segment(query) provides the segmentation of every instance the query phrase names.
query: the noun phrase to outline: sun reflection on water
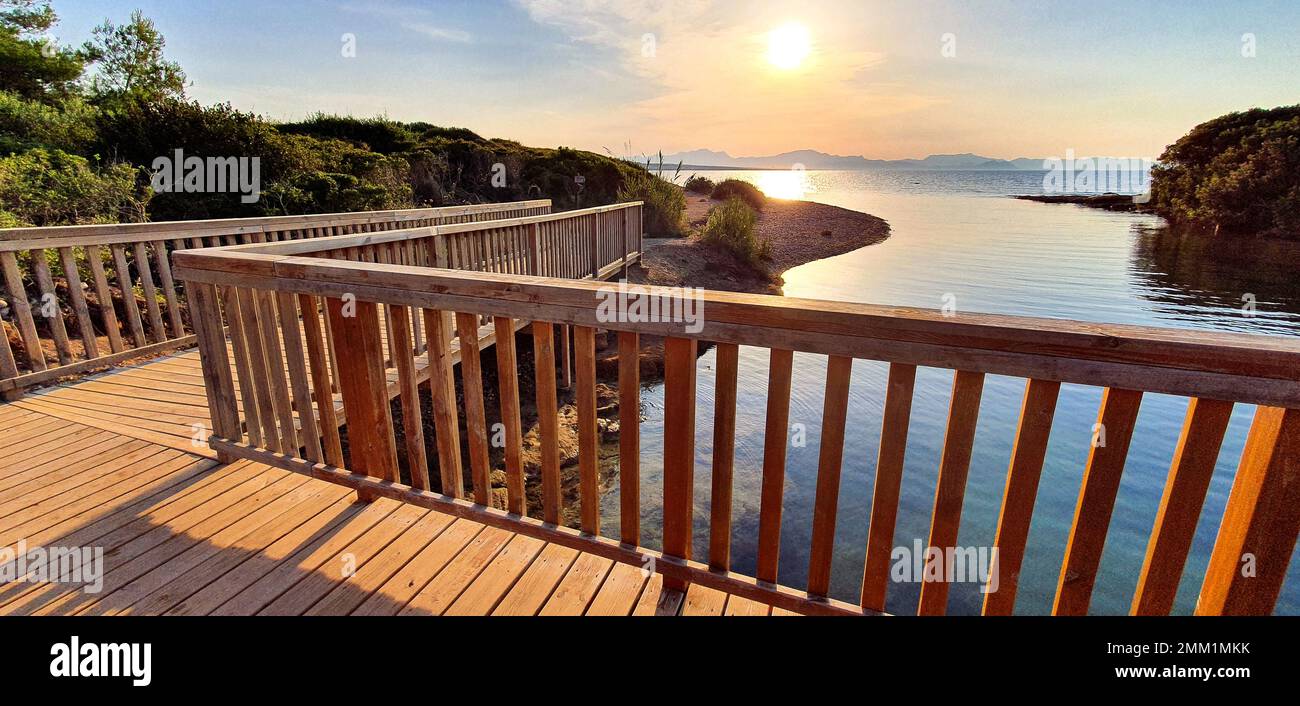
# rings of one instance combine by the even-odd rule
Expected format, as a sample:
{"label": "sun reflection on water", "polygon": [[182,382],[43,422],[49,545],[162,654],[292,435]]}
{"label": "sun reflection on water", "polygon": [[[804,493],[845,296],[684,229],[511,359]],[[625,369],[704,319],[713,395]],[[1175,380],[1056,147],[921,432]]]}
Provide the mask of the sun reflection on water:
{"label": "sun reflection on water", "polygon": [[782,199],[804,199],[815,190],[806,172],[800,169],[758,172],[754,176],[756,186],[768,197]]}

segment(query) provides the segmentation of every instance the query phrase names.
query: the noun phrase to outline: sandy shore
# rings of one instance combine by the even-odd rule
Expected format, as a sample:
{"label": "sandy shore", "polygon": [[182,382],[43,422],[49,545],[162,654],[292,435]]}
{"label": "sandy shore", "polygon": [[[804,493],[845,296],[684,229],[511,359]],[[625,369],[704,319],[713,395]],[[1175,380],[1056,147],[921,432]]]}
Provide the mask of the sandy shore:
{"label": "sandy shore", "polygon": [[[889,236],[889,225],[884,220],[861,212],[805,201],[769,199],[760,213],[756,228],[756,236],[771,243],[772,259],[763,273],[727,253],[693,238],[651,238],[644,240],[641,266],[632,269],[631,282],[670,286],[696,286],[729,291],[781,294],[781,274],[798,265],[842,254],[883,241]],[[699,194],[687,193],[687,219],[693,232],[698,232],[707,219],[709,208],[719,203]]]}

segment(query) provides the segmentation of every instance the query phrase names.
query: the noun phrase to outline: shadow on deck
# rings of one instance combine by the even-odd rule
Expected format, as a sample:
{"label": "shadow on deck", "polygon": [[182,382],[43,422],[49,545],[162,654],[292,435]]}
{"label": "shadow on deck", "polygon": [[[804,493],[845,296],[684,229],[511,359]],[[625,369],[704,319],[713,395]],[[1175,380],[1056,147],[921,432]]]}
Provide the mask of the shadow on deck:
{"label": "shadow on deck", "polygon": [[627,564],[384,498],[363,504],[346,488],[249,461],[218,465],[206,448],[193,446],[191,425],[208,420],[196,352],[164,358],[38,393],[0,408],[0,425],[8,430],[0,444],[0,547],[102,547],[104,559],[101,591],[92,593],[75,584],[29,582],[31,573],[0,587],[0,614],[147,614],[192,615],[314,614],[331,615],[541,615],[771,614],[770,606],[695,585],[684,595],[663,589],[662,577]]}

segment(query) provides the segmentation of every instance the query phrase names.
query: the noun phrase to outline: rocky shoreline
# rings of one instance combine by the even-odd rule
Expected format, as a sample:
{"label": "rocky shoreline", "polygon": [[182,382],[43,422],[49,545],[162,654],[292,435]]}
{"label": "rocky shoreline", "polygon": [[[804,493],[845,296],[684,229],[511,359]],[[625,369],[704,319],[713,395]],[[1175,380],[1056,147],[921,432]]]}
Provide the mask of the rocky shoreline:
{"label": "rocky shoreline", "polygon": [[1112,193],[1090,195],[1073,194],[1057,195],[1014,195],[1015,199],[1055,204],[1073,204],[1112,211],[1125,212],[1150,213],[1154,212],[1148,203],[1140,203],[1134,200],[1134,196]]}

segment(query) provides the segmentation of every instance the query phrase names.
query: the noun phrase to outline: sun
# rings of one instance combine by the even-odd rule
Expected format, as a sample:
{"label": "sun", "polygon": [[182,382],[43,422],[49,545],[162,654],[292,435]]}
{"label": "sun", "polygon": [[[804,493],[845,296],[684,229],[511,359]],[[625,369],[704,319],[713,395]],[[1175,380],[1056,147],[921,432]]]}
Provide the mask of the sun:
{"label": "sun", "polygon": [[769,33],[767,58],[772,65],[783,70],[790,70],[798,68],[811,53],[811,38],[807,27],[800,23],[790,22],[774,29]]}

